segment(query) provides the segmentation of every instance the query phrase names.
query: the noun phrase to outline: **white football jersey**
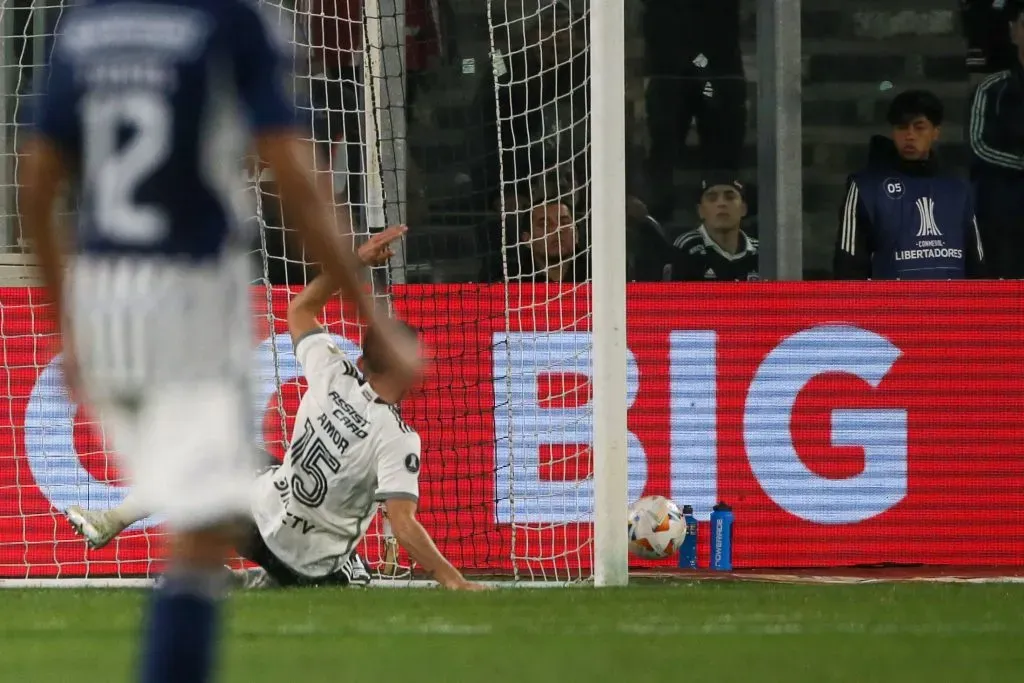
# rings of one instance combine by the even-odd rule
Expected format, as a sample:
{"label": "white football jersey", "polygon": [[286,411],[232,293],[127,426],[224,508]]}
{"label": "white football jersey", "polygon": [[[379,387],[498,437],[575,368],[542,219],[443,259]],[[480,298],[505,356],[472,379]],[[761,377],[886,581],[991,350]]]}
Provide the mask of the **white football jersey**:
{"label": "white football jersey", "polygon": [[257,478],[252,506],[252,515],[268,548],[298,574],[316,578],[338,571],[362,538],[377,509],[378,502],[398,498],[417,500],[421,445],[419,435],[404,423],[395,407],[382,401],[327,333],[317,332],[298,340],[295,352],[309,385],[297,412],[292,440],[283,464]]}

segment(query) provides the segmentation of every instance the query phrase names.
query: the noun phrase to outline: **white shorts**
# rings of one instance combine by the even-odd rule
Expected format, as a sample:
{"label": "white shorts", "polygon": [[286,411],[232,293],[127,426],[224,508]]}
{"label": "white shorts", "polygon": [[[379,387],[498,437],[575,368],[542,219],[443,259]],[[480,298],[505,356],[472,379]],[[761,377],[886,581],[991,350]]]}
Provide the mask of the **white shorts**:
{"label": "white shorts", "polygon": [[141,504],[164,518],[172,531],[201,529],[247,513],[254,468],[253,448],[250,442],[251,429],[249,397],[242,383],[234,386],[222,382],[167,384],[157,391],[122,400],[96,397],[93,406],[111,447],[115,450]]}
{"label": "white shorts", "polygon": [[80,257],[68,273],[70,316],[84,390],[113,450],[117,452],[142,505],[165,518],[171,529],[197,529],[247,511],[248,487],[253,471],[251,403],[247,389],[252,357],[252,336],[246,260],[244,253],[213,264],[193,265],[166,260],[119,257]]}

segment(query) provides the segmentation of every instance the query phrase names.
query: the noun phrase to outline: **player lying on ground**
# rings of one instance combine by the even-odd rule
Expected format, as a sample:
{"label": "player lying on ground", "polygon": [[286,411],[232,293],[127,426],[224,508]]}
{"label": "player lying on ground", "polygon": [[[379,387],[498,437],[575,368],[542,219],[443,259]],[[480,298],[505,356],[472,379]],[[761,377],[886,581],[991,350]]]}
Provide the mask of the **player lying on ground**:
{"label": "player lying on ground", "polygon": [[[366,334],[361,358],[353,365],[317,323],[316,317],[334,293],[329,281],[320,276],[289,304],[288,321],[296,355],[309,385],[296,414],[294,433],[284,463],[261,474],[255,481],[247,530],[239,554],[259,565],[262,571],[248,573],[245,586],[284,586],[365,583],[369,579],[354,552],[381,502],[385,504],[395,538],[427,573],[447,588],[477,590],[482,587],[469,582],[443,557],[416,518],[420,461],[420,437],[401,419],[396,405],[417,380],[393,373],[373,331]],[[103,545],[129,525],[147,515],[129,498],[124,506],[103,513],[70,508],[67,517],[95,548]]]}

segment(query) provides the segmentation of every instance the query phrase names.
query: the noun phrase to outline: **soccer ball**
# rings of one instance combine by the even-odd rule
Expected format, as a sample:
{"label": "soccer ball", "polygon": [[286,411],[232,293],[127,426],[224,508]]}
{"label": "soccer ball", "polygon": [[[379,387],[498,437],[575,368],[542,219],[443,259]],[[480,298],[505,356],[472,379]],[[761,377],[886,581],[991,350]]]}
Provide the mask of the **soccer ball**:
{"label": "soccer ball", "polygon": [[638,500],[629,510],[628,525],[629,550],[633,555],[647,559],[661,559],[669,556],[678,549],[686,534],[686,527],[683,515],[675,503],[661,496],[646,496]]}

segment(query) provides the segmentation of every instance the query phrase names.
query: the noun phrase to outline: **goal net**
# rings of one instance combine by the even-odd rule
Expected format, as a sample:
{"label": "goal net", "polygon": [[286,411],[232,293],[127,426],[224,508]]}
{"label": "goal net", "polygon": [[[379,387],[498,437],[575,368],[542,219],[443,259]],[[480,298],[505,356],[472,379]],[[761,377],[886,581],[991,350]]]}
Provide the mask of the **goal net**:
{"label": "goal net", "polygon": [[[332,183],[339,211],[348,211],[357,242],[388,224],[407,222],[412,194],[425,197],[426,203],[393,261],[372,274],[373,291],[418,329],[434,360],[424,387],[402,404],[403,417],[423,436],[421,519],[448,558],[467,573],[536,581],[574,581],[589,578],[593,564],[592,400],[589,286],[590,207],[587,2],[489,0],[485,3],[451,3],[434,0],[262,0],[293,42],[297,108],[318,156],[310,160],[323,180]],[[120,503],[127,490],[98,426],[62,389],[56,327],[38,289],[6,283],[0,291],[0,391],[5,410],[0,422],[0,579],[146,578],[159,572],[163,538],[159,518],[138,523],[103,550],[88,551],[60,515],[70,504],[102,509]],[[256,324],[256,430],[261,448],[282,458],[304,386],[284,322],[288,301],[315,272],[302,251],[287,245],[273,178],[253,159],[249,191],[260,239],[254,245]],[[33,82],[45,60],[56,27],[69,1],[6,3],[0,13],[3,58],[0,62],[2,219],[14,246],[18,244],[15,196],[16,154],[31,104]],[[463,154],[447,152],[456,179],[448,184],[409,177],[417,155],[429,167],[438,148],[429,123],[457,101],[465,118]],[[394,551],[385,519],[376,518],[360,551],[382,579],[415,577],[406,554]],[[358,356],[360,330],[335,302],[323,316],[345,350]],[[459,53],[433,65],[435,93],[420,87],[419,69],[456,32],[466,43]],[[477,250],[470,260],[445,225],[467,222]],[[639,479],[629,483],[634,499],[644,487]]]}

